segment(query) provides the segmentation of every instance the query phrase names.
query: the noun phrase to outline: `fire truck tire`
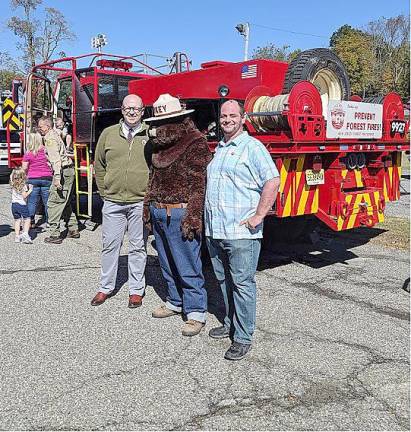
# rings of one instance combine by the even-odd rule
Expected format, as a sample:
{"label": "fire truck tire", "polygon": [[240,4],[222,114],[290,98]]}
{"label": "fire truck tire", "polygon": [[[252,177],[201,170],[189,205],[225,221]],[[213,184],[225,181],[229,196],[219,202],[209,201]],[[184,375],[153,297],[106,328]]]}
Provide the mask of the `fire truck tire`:
{"label": "fire truck tire", "polygon": [[343,64],[336,54],[330,50],[325,48],[317,48],[308,50],[302,52],[289,64],[284,83],[282,93],[285,94],[290,93],[292,87],[298,82],[304,80],[312,82],[317,88],[321,95],[327,94],[327,99],[340,100],[349,100],[351,92],[348,75]]}
{"label": "fire truck tire", "polygon": [[379,104],[383,104],[384,100],[384,96],[373,96],[365,98],[364,98],[362,102],[367,103]]}

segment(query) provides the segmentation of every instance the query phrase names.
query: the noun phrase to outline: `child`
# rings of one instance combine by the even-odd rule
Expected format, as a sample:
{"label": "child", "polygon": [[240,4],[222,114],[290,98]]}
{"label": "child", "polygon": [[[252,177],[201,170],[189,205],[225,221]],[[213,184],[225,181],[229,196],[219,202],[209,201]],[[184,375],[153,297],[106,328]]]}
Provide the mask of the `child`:
{"label": "child", "polygon": [[[32,185],[27,185],[26,180],[27,180],[25,170],[21,167],[13,169],[10,178],[10,185],[12,189],[12,208],[11,208],[14,220],[15,241],[16,243],[23,242],[21,243],[31,244],[32,240],[29,235],[30,221],[30,216],[28,206],[26,201],[32,190]],[[23,232],[20,236],[20,231],[21,219],[23,219]]]}
{"label": "child", "polygon": [[67,153],[71,155],[73,152],[71,135],[68,133],[68,129],[62,118],[58,117],[55,121],[55,128],[54,128],[59,135],[62,139],[66,147],[66,149]]}

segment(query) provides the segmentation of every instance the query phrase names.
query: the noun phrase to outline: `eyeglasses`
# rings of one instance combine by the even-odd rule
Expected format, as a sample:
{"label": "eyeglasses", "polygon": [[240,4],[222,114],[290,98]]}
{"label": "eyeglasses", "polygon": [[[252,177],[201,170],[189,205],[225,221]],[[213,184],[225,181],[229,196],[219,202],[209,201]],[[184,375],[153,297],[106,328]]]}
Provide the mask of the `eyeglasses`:
{"label": "eyeglasses", "polygon": [[128,114],[134,112],[138,113],[142,113],[143,112],[145,107],[136,108],[134,107],[122,107],[122,110],[126,113]]}

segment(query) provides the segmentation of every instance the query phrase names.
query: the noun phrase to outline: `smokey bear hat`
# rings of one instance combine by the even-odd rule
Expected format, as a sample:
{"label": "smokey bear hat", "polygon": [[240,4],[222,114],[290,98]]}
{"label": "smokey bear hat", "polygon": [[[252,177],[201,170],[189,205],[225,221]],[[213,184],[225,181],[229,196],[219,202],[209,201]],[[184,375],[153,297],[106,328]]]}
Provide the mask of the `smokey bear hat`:
{"label": "smokey bear hat", "polygon": [[188,110],[182,107],[179,99],[174,97],[169,94],[162,94],[153,104],[153,108],[154,116],[149,118],[145,119],[146,122],[151,122],[186,115],[193,112],[195,109],[190,109]]}

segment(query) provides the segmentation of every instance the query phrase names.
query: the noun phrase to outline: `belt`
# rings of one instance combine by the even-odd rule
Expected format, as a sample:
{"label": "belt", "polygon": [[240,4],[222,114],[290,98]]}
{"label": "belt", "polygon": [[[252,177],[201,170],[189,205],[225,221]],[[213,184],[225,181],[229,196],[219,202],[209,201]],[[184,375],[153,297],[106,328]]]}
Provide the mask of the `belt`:
{"label": "belt", "polygon": [[73,164],[69,164],[71,165],[62,166],[63,171],[64,169],[73,168]]}
{"label": "belt", "polygon": [[152,204],[155,208],[162,209],[166,209],[167,216],[171,217],[171,209],[176,208],[185,208],[187,207],[187,203],[165,203],[151,202],[151,206]]}

